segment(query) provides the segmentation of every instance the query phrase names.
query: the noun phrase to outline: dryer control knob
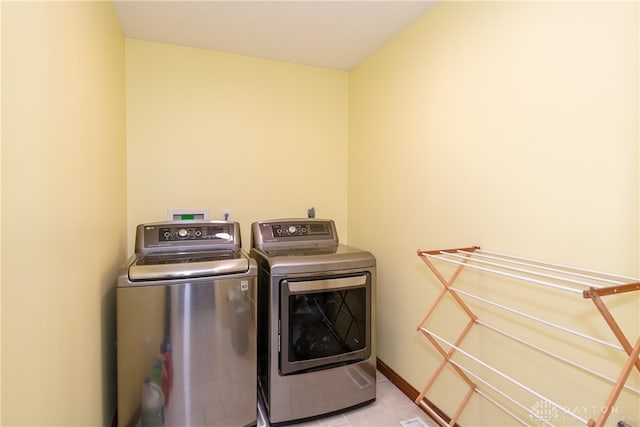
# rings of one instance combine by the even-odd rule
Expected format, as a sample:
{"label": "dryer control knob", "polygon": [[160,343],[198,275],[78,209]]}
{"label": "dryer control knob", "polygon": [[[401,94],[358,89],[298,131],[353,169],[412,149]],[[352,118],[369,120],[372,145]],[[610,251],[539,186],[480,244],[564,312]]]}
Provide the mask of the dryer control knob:
{"label": "dryer control knob", "polygon": [[296,226],[292,225],[290,225],[287,229],[288,234],[295,234],[297,230]]}
{"label": "dryer control knob", "polygon": [[187,237],[189,234],[188,230],[184,229],[179,229],[177,233],[178,237],[183,238]]}

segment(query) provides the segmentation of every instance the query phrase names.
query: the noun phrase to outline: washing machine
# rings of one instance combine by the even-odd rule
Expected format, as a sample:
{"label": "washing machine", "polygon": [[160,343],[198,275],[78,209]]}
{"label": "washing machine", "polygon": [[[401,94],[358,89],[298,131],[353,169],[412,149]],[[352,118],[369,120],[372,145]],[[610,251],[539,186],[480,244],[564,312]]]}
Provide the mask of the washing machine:
{"label": "washing machine", "polygon": [[117,363],[118,421],[120,426],[249,426],[257,423],[256,325],[257,263],[241,250],[240,227],[236,222],[214,221],[167,221],[137,225],[135,253],[121,269],[117,284]]}

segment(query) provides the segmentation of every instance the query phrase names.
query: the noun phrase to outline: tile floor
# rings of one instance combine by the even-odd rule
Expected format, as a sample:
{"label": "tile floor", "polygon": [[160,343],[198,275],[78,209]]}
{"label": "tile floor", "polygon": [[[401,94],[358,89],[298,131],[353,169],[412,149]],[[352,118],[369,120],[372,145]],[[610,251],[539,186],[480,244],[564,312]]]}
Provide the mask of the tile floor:
{"label": "tile floor", "polygon": [[[404,426],[401,422],[419,418],[425,426],[435,427],[439,425],[419,408],[402,392],[378,371],[377,374],[376,401],[366,406],[336,415],[299,424],[292,424],[292,426],[307,427],[394,427]],[[421,427],[418,422],[403,424],[409,427]]]}

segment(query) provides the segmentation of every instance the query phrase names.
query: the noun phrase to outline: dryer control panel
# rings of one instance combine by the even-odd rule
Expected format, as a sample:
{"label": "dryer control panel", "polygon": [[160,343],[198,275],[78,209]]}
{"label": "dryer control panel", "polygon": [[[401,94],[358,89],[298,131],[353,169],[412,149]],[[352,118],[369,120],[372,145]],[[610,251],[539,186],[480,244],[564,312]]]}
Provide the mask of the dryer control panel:
{"label": "dryer control panel", "polygon": [[333,220],[329,220],[310,218],[302,219],[286,219],[266,221],[259,222],[252,224],[252,231],[253,247],[264,249],[275,248],[283,246],[292,247],[315,246],[334,246],[338,245],[338,238]]}
{"label": "dryer control panel", "polygon": [[330,224],[326,223],[292,223],[288,224],[274,224],[271,228],[273,237],[283,237],[308,236],[330,236],[331,234]]}

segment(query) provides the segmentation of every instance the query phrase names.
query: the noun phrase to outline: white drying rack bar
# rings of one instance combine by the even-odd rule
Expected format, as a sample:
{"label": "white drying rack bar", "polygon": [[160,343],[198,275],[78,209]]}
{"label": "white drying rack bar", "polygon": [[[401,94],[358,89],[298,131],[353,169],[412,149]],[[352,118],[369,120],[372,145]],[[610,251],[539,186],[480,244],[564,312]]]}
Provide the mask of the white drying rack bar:
{"label": "white drying rack bar", "polygon": [[[446,344],[451,349],[455,349],[457,353],[459,353],[463,355],[497,375],[523,390],[548,403],[558,410],[565,413],[573,418],[586,424],[587,420],[578,416],[564,407],[522,383],[507,375],[457,346],[453,344],[426,328],[423,327],[419,329],[425,334],[427,334],[439,341]],[[468,372],[468,370],[458,363],[450,359],[449,362],[466,372]],[[519,408],[525,406],[519,403],[518,403]],[[513,402],[517,402],[515,399],[509,398]],[[501,395],[506,395],[506,393],[500,392]],[[491,387],[497,390],[497,387]],[[473,375],[474,377],[478,377],[477,375]],[[516,419],[520,419],[518,416]]]}
{"label": "white drying rack bar", "polygon": [[[459,294],[464,295],[483,303],[500,309],[516,315],[533,321],[541,324],[561,331],[610,348],[620,351],[625,351],[622,347],[577,331],[543,319],[539,317],[528,314],[494,302],[465,291],[452,287],[448,288]],[[478,324],[481,321],[477,321]]]}
{"label": "white drying rack bar", "polygon": [[[586,288],[590,287],[601,288],[605,285],[596,284],[545,273],[532,269],[525,269],[512,266],[470,257],[470,253],[465,251],[460,251],[456,253],[450,253],[442,251],[439,255],[426,253],[425,252],[424,256],[453,264],[466,266],[466,267],[515,279],[574,293],[582,293],[582,290],[558,284],[547,280],[550,279],[580,285]],[[520,273],[530,275],[526,276],[515,273]]]}
{"label": "white drying rack bar", "polygon": [[603,281],[612,285],[629,283],[630,282],[636,282],[640,279],[634,277],[619,275],[603,272],[571,266],[526,258],[483,250],[479,248],[474,252],[474,256],[487,256],[491,255],[512,263],[517,263],[522,260],[524,265],[531,265],[541,269],[546,269],[565,274],[571,274],[580,277],[589,278]]}
{"label": "white drying rack bar", "polygon": [[[611,384],[615,384],[617,380],[569,359],[520,338],[503,330],[478,319],[476,323],[494,332],[539,352],[544,354],[549,357],[564,363],[600,379]],[[640,389],[625,384],[624,388],[631,392],[640,395]]]}
{"label": "white drying rack bar", "polygon": [[[456,354],[461,354],[511,383],[536,396],[556,409],[590,427],[603,427],[622,389],[640,394],[639,390],[625,384],[633,367],[640,371],[640,337],[633,347],[602,300],[602,296],[632,292],[640,290],[640,281],[636,278],[606,273],[482,250],[475,246],[466,248],[429,251],[418,250],[418,255],[442,284],[443,288],[427,311],[417,327],[444,358],[416,400],[417,404],[426,409],[432,416],[437,414],[425,399],[426,394],[446,365],[450,365],[469,386],[469,390],[448,422],[440,416],[433,417],[442,425],[455,425],[471,396],[476,393],[522,424],[528,425],[522,418],[483,391],[472,378],[529,414],[531,418],[550,426],[554,425],[529,410],[522,404],[469,370],[452,357]],[[613,383],[613,388],[598,420],[584,419],[463,350],[461,345],[468,332],[477,324],[518,343],[609,383]],[[537,285],[558,291],[581,294],[584,299],[591,299],[618,341],[620,346],[599,339],[489,300],[451,286],[465,267],[487,273]],[[506,332],[479,319],[461,297],[470,298],[532,321],[616,350],[626,352],[628,356],[617,379],[613,379],[594,370]],[[453,344],[423,326],[447,293],[451,296],[469,317],[469,321]],[[445,278],[432,261],[440,261],[458,266],[449,279]],[[449,349],[442,348],[441,342]]]}

